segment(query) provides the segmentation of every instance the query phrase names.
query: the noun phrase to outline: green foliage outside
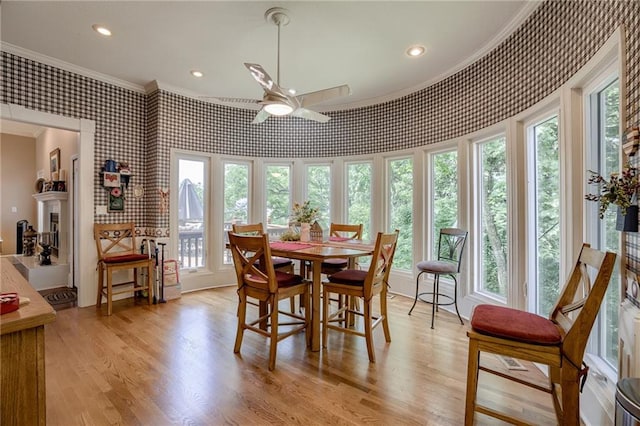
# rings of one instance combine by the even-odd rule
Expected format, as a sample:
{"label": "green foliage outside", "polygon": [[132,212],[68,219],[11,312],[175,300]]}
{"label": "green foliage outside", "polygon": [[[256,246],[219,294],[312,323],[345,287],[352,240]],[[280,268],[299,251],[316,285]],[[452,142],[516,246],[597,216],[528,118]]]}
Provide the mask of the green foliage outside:
{"label": "green foliage outside", "polygon": [[248,223],[249,177],[249,168],[247,164],[226,163],[224,166],[224,223],[234,222],[241,223]]}
{"label": "green foliage outside", "polygon": [[280,165],[270,165],[266,167],[266,195],[267,223],[272,224],[285,226],[289,226],[289,218],[291,211],[290,166]]}
{"label": "green foliage outside", "polygon": [[329,230],[331,195],[331,169],[329,165],[311,165],[307,167],[307,183],[306,200],[309,200],[314,207],[318,209],[320,217],[317,221],[324,230]]}
{"label": "green foliage outside", "polygon": [[432,219],[434,224],[433,237],[431,243],[431,258],[437,258],[436,253],[440,229],[450,227],[456,227],[458,219],[458,184],[457,161],[457,151],[450,151],[448,152],[433,154],[432,161],[433,166],[431,175],[433,192],[432,199]]}
{"label": "green foliage outside", "polygon": [[560,174],[559,154],[558,116],[555,116],[534,127],[535,149],[536,230],[537,292],[537,302],[536,313],[543,316],[548,316],[559,295],[560,287],[560,279],[559,275],[560,261]]}
{"label": "green foliage outside", "polygon": [[[601,110],[601,119],[603,123],[604,139],[602,143],[606,163],[605,170],[598,171],[609,176],[613,172],[621,170],[621,166],[619,154],[621,149],[620,141],[619,92],[619,83],[617,79],[602,91],[600,100]],[[618,309],[620,301],[620,282],[619,261],[615,266],[599,316],[599,322],[604,323],[601,327],[604,334],[604,352],[602,356],[615,368],[618,362]],[[620,233],[615,230],[616,214],[615,209],[608,209],[602,222],[604,249],[620,254]]]}
{"label": "green foliage outside", "polygon": [[347,165],[347,191],[348,195],[347,202],[347,219],[348,223],[363,223],[363,239],[371,239],[371,216],[372,194],[371,190],[372,172],[372,163],[368,162],[362,163],[352,163]]}
{"label": "green foliage outside", "polygon": [[397,229],[400,231],[393,262],[395,269],[411,270],[413,266],[413,165],[413,161],[409,158],[404,159],[394,160],[389,162],[389,207],[390,219],[389,232]]}
{"label": "green foliage outside", "polygon": [[506,299],[508,286],[507,277],[507,228],[508,224],[507,215],[507,184],[506,161],[506,138],[502,136],[493,140],[480,144],[481,178],[480,184],[482,232],[481,238],[482,250],[480,286],[482,290]]}

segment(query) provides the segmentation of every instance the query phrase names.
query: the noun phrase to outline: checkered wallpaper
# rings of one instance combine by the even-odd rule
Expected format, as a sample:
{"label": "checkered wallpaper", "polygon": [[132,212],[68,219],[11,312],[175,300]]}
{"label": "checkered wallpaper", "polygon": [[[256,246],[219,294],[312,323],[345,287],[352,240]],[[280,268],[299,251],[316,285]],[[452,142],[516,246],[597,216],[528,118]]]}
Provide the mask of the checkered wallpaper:
{"label": "checkered wallpaper", "polygon": [[[90,118],[96,121],[96,205],[106,205],[106,193],[99,184],[99,170],[106,158],[129,162],[134,174],[133,183],[145,185],[145,198],[137,200],[127,194],[126,212],[96,217],[96,221],[114,221],[133,220],[153,235],[167,235],[169,222],[168,214],[159,212],[160,195],[157,188],[169,187],[169,148],[176,148],[233,155],[280,157],[346,156],[418,147],[467,134],[514,115],[541,100],[565,82],[589,59],[620,24],[626,25],[628,102],[626,106],[629,125],[640,123],[640,3],[636,1],[549,1],[541,4],[525,23],[493,51],[461,71],[429,87],[399,99],[372,106],[327,113],[333,118],[329,123],[321,124],[293,117],[269,119],[258,127],[250,124],[255,112],[215,105],[163,91],[144,95],[2,52],[2,90],[0,100],[66,116]],[[630,261],[640,264],[640,246],[637,235],[632,235],[628,244]]]}

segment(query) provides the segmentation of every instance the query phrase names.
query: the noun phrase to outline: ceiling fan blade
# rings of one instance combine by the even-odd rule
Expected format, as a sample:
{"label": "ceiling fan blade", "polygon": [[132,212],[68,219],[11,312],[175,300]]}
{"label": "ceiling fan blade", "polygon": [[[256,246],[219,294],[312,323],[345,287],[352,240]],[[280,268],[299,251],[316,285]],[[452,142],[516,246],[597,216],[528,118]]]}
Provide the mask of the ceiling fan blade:
{"label": "ceiling fan blade", "polygon": [[304,108],[299,108],[293,111],[290,115],[323,123],[330,121],[330,117],[326,115]]}
{"label": "ceiling fan blade", "polygon": [[333,99],[339,97],[351,95],[351,91],[349,86],[345,84],[340,86],[307,93],[296,96],[296,97],[300,102],[302,107],[306,107]]}
{"label": "ceiling fan blade", "polygon": [[264,122],[270,115],[263,107],[257,114],[252,122],[252,124],[258,124]]}
{"label": "ceiling fan blade", "polygon": [[250,72],[254,78],[263,88],[267,93],[273,93],[279,96],[286,97],[288,96],[271,77],[264,69],[260,64],[244,63],[245,66]]}

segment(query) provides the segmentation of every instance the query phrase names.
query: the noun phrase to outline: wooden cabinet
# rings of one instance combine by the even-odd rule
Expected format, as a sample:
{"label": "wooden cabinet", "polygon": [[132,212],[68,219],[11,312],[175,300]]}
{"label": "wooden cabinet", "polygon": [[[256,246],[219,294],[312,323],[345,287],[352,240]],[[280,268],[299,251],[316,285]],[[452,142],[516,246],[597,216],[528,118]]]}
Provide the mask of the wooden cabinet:
{"label": "wooden cabinet", "polygon": [[3,426],[34,425],[46,425],[46,415],[44,325],[55,320],[55,311],[29,284],[6,258],[0,258],[0,292],[17,292],[20,298],[30,298],[30,303],[22,306],[16,311],[0,316],[0,422]]}

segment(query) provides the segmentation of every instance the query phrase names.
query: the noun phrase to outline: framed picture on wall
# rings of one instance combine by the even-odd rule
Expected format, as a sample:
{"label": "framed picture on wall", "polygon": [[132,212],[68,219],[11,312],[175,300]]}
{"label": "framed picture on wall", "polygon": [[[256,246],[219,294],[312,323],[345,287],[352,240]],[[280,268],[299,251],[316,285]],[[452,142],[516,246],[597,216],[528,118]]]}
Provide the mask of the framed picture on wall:
{"label": "framed picture on wall", "polygon": [[124,194],[121,188],[117,187],[118,188],[113,188],[109,191],[108,196],[108,212],[124,212]]}
{"label": "framed picture on wall", "polygon": [[60,168],[60,150],[61,149],[57,148],[56,149],[50,152],[50,173],[58,172]]}
{"label": "framed picture on wall", "polygon": [[120,173],[105,172],[103,174],[103,186],[109,188],[109,187],[114,188],[119,188],[121,185]]}

